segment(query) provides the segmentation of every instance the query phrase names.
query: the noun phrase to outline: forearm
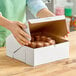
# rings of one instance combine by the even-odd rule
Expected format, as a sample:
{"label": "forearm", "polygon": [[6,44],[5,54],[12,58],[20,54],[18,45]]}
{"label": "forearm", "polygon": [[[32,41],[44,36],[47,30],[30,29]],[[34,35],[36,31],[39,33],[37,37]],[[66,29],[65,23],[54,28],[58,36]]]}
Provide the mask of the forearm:
{"label": "forearm", "polygon": [[50,17],[55,16],[55,14],[54,14],[46,8],[45,8],[41,10],[37,13],[37,17],[39,18]]}
{"label": "forearm", "polygon": [[10,27],[11,21],[10,21],[2,16],[0,14],[0,25],[10,30]]}

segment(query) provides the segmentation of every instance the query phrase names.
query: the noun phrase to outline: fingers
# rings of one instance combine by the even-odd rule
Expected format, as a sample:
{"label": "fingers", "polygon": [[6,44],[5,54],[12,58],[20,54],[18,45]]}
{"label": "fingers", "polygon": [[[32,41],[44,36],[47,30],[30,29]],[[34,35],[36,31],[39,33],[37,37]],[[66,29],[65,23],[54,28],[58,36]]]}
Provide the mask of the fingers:
{"label": "fingers", "polygon": [[27,38],[31,38],[31,36],[29,35],[21,29],[19,28],[18,32],[24,37]]}
{"label": "fingers", "polygon": [[23,29],[27,29],[26,28],[25,24],[24,24],[20,22],[12,22],[12,26],[13,24],[12,28],[13,27],[11,32],[12,32],[18,42],[22,45],[27,45],[29,42],[30,41],[26,39],[30,38],[32,37],[25,32],[24,31]]}
{"label": "fingers", "polygon": [[27,28],[26,25],[20,22],[16,22],[22,29],[26,29]]}
{"label": "fingers", "polygon": [[[25,38],[28,37],[26,38],[31,38],[28,34],[23,31],[23,30],[24,29],[26,29],[26,25],[20,22],[17,22],[17,24],[21,27],[19,30],[20,34],[24,36]],[[24,28],[22,29],[21,28],[22,28]]]}
{"label": "fingers", "polygon": [[18,37],[19,39],[25,43],[29,43],[29,42],[26,38],[19,34]]}
{"label": "fingers", "polygon": [[16,36],[15,35],[16,40],[20,43],[18,44],[25,45],[25,44],[21,39]]}
{"label": "fingers", "polygon": [[16,35],[18,36],[15,36],[16,40],[22,45],[25,45],[31,43],[29,41],[20,35]]}
{"label": "fingers", "polygon": [[27,38],[31,38],[28,34],[23,31],[22,29],[18,28],[17,34],[16,35],[19,43],[23,45],[25,45],[29,43],[29,40],[25,39]]}

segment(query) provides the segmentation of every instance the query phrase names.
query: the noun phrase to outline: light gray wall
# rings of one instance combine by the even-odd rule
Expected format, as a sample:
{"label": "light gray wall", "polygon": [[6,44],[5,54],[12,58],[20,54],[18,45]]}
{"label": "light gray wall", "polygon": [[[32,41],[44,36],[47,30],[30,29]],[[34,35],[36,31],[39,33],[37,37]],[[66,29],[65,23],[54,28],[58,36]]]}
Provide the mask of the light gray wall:
{"label": "light gray wall", "polygon": [[76,0],[72,0],[74,4],[73,7],[73,15],[76,15]]}

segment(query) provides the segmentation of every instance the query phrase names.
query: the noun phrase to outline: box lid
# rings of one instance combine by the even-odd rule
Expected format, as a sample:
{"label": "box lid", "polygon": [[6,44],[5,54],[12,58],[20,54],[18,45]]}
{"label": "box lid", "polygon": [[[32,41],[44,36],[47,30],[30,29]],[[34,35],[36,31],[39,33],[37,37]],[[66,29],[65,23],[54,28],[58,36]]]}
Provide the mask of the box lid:
{"label": "box lid", "polygon": [[67,33],[67,28],[66,23],[65,16],[57,16],[53,17],[50,17],[37,19],[32,19],[28,21],[31,35],[33,32],[39,32],[37,31],[42,32],[46,32],[54,34],[54,35],[62,37],[66,35]]}

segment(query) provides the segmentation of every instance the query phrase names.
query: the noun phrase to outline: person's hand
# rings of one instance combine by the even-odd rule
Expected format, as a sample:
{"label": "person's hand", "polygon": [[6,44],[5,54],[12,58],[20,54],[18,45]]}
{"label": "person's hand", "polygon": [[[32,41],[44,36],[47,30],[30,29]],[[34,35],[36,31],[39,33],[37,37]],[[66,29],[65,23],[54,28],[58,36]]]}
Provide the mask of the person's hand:
{"label": "person's hand", "polygon": [[14,21],[10,21],[10,25],[9,29],[13,34],[16,39],[21,45],[25,45],[29,43],[29,40],[28,42],[27,38],[31,38],[26,32],[25,33],[23,29],[26,29],[27,28],[26,25],[20,22]]}

